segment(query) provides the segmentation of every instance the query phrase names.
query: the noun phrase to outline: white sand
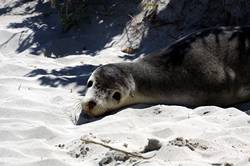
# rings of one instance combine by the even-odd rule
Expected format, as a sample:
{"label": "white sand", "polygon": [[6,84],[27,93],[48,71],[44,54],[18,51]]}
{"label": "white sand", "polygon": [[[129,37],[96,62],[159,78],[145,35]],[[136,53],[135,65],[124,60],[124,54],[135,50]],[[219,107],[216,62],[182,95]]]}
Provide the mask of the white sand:
{"label": "white sand", "polygon": [[[76,92],[81,91],[88,75],[94,68],[100,64],[123,61],[118,55],[123,56],[118,47],[112,47],[101,50],[95,56],[85,53],[78,55],[72,55],[57,59],[44,57],[42,53],[35,55],[31,49],[36,47],[36,41],[22,51],[17,51],[21,42],[30,34],[34,33],[34,29],[22,27],[16,29],[8,27],[9,23],[20,22],[32,15],[1,15],[0,20],[0,166],[90,166],[105,163],[109,165],[132,165],[155,166],[161,165],[192,166],[205,166],[231,164],[239,166],[250,165],[250,117],[245,113],[235,108],[222,109],[218,107],[210,106],[193,109],[177,106],[158,105],[145,107],[139,106],[125,109],[117,113],[98,120],[77,126],[73,124],[75,116],[79,113],[76,105],[82,97]],[[81,138],[94,141],[130,152],[141,152],[147,144],[149,139],[157,139],[160,143],[162,148],[141,154],[148,157],[153,156],[150,160],[134,157],[125,158],[124,154],[93,143],[84,143],[80,141]],[[58,40],[59,44],[63,41],[72,40],[66,37]],[[49,47],[51,42],[49,37],[44,44]]]}

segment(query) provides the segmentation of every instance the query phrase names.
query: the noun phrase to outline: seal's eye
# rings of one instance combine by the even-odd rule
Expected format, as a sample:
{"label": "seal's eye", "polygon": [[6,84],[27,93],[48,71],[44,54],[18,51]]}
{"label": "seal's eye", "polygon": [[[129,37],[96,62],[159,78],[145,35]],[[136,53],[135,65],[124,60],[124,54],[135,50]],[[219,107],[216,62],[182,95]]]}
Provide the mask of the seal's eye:
{"label": "seal's eye", "polygon": [[121,99],[121,94],[119,92],[115,92],[112,97],[114,99],[118,101]]}
{"label": "seal's eye", "polygon": [[88,88],[92,86],[93,85],[93,81],[89,81],[87,84],[87,86]]}

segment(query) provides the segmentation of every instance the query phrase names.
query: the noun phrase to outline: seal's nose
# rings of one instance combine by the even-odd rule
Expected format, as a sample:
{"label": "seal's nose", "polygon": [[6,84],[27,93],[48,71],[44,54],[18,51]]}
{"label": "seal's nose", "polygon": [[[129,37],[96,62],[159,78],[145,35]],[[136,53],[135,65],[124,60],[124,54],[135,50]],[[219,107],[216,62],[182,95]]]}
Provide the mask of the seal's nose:
{"label": "seal's nose", "polygon": [[87,105],[89,109],[90,110],[91,110],[96,106],[96,102],[92,100],[90,101],[89,101]]}

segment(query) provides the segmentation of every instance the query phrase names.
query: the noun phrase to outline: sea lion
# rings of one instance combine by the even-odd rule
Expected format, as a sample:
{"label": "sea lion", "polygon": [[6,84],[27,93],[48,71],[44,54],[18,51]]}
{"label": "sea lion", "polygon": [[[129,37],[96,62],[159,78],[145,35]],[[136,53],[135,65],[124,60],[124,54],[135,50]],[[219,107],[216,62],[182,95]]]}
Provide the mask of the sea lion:
{"label": "sea lion", "polygon": [[169,104],[190,106],[194,107],[208,105],[227,106],[248,101],[250,97],[250,26],[243,27],[218,27],[206,29],[190,34],[178,40],[169,46],[158,52],[150,54],[134,62],[129,62],[109,64],[98,67],[92,74],[88,80],[86,94],[81,104],[83,113],[93,116],[98,116],[113,110],[134,104],[142,103],[157,104]]}

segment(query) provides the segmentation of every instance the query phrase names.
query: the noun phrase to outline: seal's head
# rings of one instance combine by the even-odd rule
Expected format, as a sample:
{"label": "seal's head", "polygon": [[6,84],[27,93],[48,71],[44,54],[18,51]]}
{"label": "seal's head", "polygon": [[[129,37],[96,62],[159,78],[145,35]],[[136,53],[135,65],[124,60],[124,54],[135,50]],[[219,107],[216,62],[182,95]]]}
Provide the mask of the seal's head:
{"label": "seal's head", "polygon": [[117,64],[109,64],[100,67],[95,70],[90,77],[87,83],[86,92],[85,96],[82,103],[82,111],[87,114],[91,116],[98,116],[108,112],[109,111],[121,108],[122,107],[128,105],[129,101],[133,97],[135,89],[135,84],[132,75],[119,65]]}

